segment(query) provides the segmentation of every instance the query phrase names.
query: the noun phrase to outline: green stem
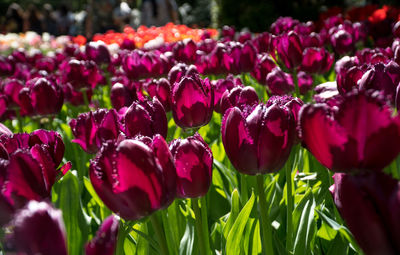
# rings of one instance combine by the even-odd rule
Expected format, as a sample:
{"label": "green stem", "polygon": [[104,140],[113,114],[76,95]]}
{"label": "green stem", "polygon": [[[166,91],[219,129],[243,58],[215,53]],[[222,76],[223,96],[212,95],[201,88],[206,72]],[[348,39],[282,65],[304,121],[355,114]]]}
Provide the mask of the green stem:
{"label": "green stem", "polygon": [[24,127],[23,121],[23,117],[21,117],[19,110],[16,110],[17,117],[18,123],[18,128],[20,133],[23,133],[23,125]]}
{"label": "green stem", "polygon": [[300,98],[300,90],[298,82],[297,72],[295,68],[293,71],[292,77],[293,75],[293,79],[295,90],[295,95],[293,96],[298,97]]}
{"label": "green stem", "polygon": [[199,206],[199,199],[197,198],[192,198],[193,209],[195,214],[195,220],[197,235],[199,243],[200,250],[200,254],[208,254],[208,251],[206,247],[206,240],[202,222],[202,217],[201,212]]}
{"label": "green stem", "polygon": [[126,236],[128,232],[129,231],[126,231],[124,222],[121,220],[120,219],[120,224],[118,232],[117,245],[115,255],[124,255],[124,243]]}
{"label": "green stem", "polygon": [[156,214],[154,214],[150,216],[150,218],[151,222],[157,237],[160,248],[160,251],[162,255],[169,255],[168,248],[166,241],[165,234],[164,236],[164,231]]}
{"label": "green stem", "polygon": [[294,204],[293,198],[292,179],[291,175],[292,173],[292,167],[290,163],[291,162],[287,162],[285,167],[286,173],[286,189],[287,201],[287,232],[286,247],[287,251],[291,251],[292,247],[293,237],[293,225],[292,216]]}
{"label": "green stem", "polygon": [[240,190],[241,200],[244,205],[248,200],[248,195],[247,186],[246,175],[242,174],[240,176]]}
{"label": "green stem", "polygon": [[208,224],[207,205],[205,196],[201,197],[199,202],[200,202],[201,207],[202,223],[204,238],[207,254],[211,251],[210,246],[209,236]]}
{"label": "green stem", "polygon": [[259,207],[260,221],[260,228],[261,226],[263,245],[264,243],[263,248],[267,255],[273,255],[274,253],[272,242],[272,230],[271,223],[269,218],[268,209],[265,193],[264,188],[264,176],[262,175],[258,175],[256,176],[257,182],[256,190],[257,194]]}

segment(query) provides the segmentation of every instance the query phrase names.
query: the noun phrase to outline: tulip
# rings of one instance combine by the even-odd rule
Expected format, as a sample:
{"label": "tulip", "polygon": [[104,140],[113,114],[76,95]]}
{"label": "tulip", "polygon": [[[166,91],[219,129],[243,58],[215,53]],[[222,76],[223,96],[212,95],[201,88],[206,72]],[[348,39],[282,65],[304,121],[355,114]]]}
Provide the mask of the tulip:
{"label": "tulip", "polygon": [[10,225],[12,232],[6,236],[6,250],[26,255],[33,254],[51,255],[56,254],[63,255],[67,255],[66,238],[66,234],[61,210],[55,209],[49,204],[45,202],[30,201],[23,209],[16,213]]}
{"label": "tulip", "polygon": [[[229,67],[228,65],[231,60],[231,58],[228,54],[228,49],[226,45],[222,43],[218,43],[212,51],[212,52],[207,55],[203,56],[202,58],[198,58],[198,61],[196,62],[196,66],[200,73],[204,74],[208,73],[215,74],[223,74],[228,73]],[[229,62],[225,64],[225,60]]]}
{"label": "tulip", "polygon": [[59,177],[59,175],[65,174],[70,168],[70,164],[68,163],[58,168],[64,153],[64,145],[60,135],[53,131],[38,130],[31,134],[3,134],[0,138],[0,208],[2,208],[0,215],[0,225],[2,225],[10,220],[11,215],[18,209],[23,207],[29,200],[40,200],[50,198],[51,189],[53,185]]}
{"label": "tulip", "polygon": [[336,52],[341,55],[349,52],[354,49],[354,41],[352,36],[350,33],[343,29],[336,29],[336,31],[332,33],[331,34],[330,40],[333,47]]}
{"label": "tulip", "polygon": [[110,53],[106,45],[101,41],[91,41],[86,45],[85,50],[86,57],[88,60],[92,60],[98,64],[102,64],[102,63],[106,64],[110,63],[111,60]]}
{"label": "tulip", "polygon": [[48,80],[44,78],[40,78],[36,80],[30,90],[30,94],[32,106],[35,113],[41,115],[54,114],[58,113],[61,109],[64,100],[63,95],[61,88],[57,85],[52,83]]}
{"label": "tulip", "polygon": [[329,53],[326,49],[322,48],[308,48],[304,51],[303,55],[303,59],[300,68],[302,70],[309,73],[315,73],[322,74],[328,72],[331,67],[333,63],[333,54],[329,54]]}
{"label": "tulip", "polygon": [[250,32],[246,31],[243,31],[239,33],[239,35],[238,42],[242,43],[242,44],[246,42],[247,41],[251,41],[252,37],[252,34]]}
{"label": "tulip", "polygon": [[235,35],[235,31],[236,32],[234,27],[225,25],[225,27],[224,25],[221,32],[221,36],[225,39],[225,38],[230,40],[234,40]]}
{"label": "tulip", "polygon": [[257,94],[254,88],[250,86],[245,86],[247,87],[236,87],[229,91],[225,91],[221,98],[219,106],[219,113],[224,114],[229,108],[233,107],[237,107],[241,109],[243,109],[248,106],[253,106],[259,103],[259,99]]}
{"label": "tulip", "polygon": [[272,55],[273,49],[273,44],[272,39],[273,41],[273,36],[269,33],[267,32],[265,32],[260,34],[252,41],[254,41],[254,45],[259,53],[271,53]]}
{"label": "tulip", "polygon": [[361,68],[357,66],[354,66],[348,69],[348,70],[344,68],[338,73],[336,78],[337,86],[338,91],[342,94],[345,94],[355,89],[357,89],[357,84],[359,80],[360,80],[364,73]]}
{"label": "tulip", "polygon": [[144,52],[140,50],[135,50],[127,54],[123,58],[122,63],[122,67],[128,77],[132,79],[138,79],[152,77],[156,77],[168,73],[170,66],[170,62],[165,55],[158,52],[153,51],[149,52]]}
{"label": "tulip", "polygon": [[164,78],[162,78],[158,80],[152,80],[149,82],[145,84],[145,89],[148,93],[150,97],[155,98],[157,98],[163,106],[166,112],[170,111],[171,109],[171,86],[168,80]]}
{"label": "tulip", "polygon": [[147,136],[151,137],[156,134],[159,134],[165,138],[166,138],[168,129],[168,121],[163,107],[159,101],[154,97],[153,100],[135,101],[132,104],[127,110],[124,117],[124,128],[126,136],[133,137],[139,135]]}
{"label": "tulip", "polygon": [[300,115],[300,123],[302,139],[306,147],[316,158],[321,164],[335,172],[348,172],[368,170],[379,171],[392,162],[396,157],[400,150],[398,143],[400,142],[399,117],[393,117],[391,109],[376,95],[362,91],[356,91],[345,95],[344,94],[342,102],[332,109],[326,105],[320,104],[313,105],[309,104],[302,108]]}
{"label": "tulip", "polygon": [[10,99],[10,104],[17,105],[18,105],[19,101],[19,92],[23,89],[24,85],[23,84],[20,80],[16,79],[5,80],[2,86],[3,93]]}
{"label": "tulip", "polygon": [[95,62],[91,61],[81,61],[74,59],[61,63],[60,69],[65,70],[62,74],[62,83],[70,83],[74,89],[82,89],[95,88],[102,78],[98,68]]}
{"label": "tulip", "polygon": [[199,73],[195,65],[188,65],[181,63],[179,63],[170,69],[170,70],[168,74],[168,79],[170,83],[171,87],[175,82],[180,82],[181,79],[185,76],[191,76],[198,75]]}
{"label": "tulip", "polygon": [[269,54],[264,54],[262,55],[258,55],[255,66],[251,74],[260,84],[265,85],[266,85],[266,78],[269,73],[276,67],[277,67],[276,64]]}
{"label": "tulip", "polygon": [[145,137],[133,139],[127,139],[117,142],[110,141],[105,144],[90,164],[89,173],[90,179],[96,192],[103,201],[111,210],[119,215],[126,220],[137,220],[147,216],[155,211],[166,207],[172,202],[175,197],[176,191],[176,171],[171,153],[164,139],[159,135],[155,135],[153,138]]}
{"label": "tulip", "polygon": [[115,251],[117,239],[119,223],[118,218],[113,215],[111,215],[105,219],[101,225],[94,238],[86,245],[85,252],[86,255],[113,255]]}
{"label": "tulip", "polygon": [[256,61],[257,53],[256,49],[251,42],[247,42],[243,44],[237,43],[232,42],[228,48],[228,54],[223,54],[223,58],[224,64],[227,69],[229,73],[238,74],[244,72],[249,72],[253,70]]}
{"label": "tulip", "polygon": [[303,49],[301,43],[299,36],[294,32],[292,31],[287,34],[280,35],[277,39],[277,45],[276,47],[279,58],[284,64],[288,69],[293,69],[299,66],[302,62]]}
{"label": "tulip", "polygon": [[118,82],[114,84],[113,85],[110,92],[110,99],[113,107],[117,110],[121,109],[123,107],[129,107],[132,103],[133,101],[137,99],[136,91],[135,89],[131,90],[126,86]]}
{"label": "tulip", "polygon": [[272,95],[283,95],[288,94],[294,91],[294,86],[293,79],[291,75],[286,73],[279,68],[280,67],[275,67],[266,77],[266,83],[268,88]]}
{"label": "tulip", "polygon": [[301,95],[305,95],[306,93],[312,89],[313,83],[313,79],[311,75],[306,73],[302,71],[301,71],[297,73],[297,78],[299,89],[299,91]]}
{"label": "tulip", "polygon": [[[391,254],[399,254],[400,250],[400,225],[398,220],[398,216],[400,212],[400,187],[399,182],[388,175],[380,172],[367,172],[363,175],[355,175],[339,173],[334,174],[334,183],[330,189],[337,208],[357,242],[366,255]],[[368,223],[368,231],[365,231],[365,224]]]}
{"label": "tulip", "polygon": [[99,109],[94,112],[90,112],[81,114],[75,119],[72,119],[69,124],[75,137],[71,142],[77,143],[86,152],[92,154],[96,153],[101,147],[103,143],[109,140],[112,140],[117,138],[119,134],[119,127],[118,116],[117,112],[113,109],[109,110],[103,109]]}
{"label": "tulip", "polygon": [[180,82],[173,85],[172,94],[172,113],[176,124],[182,128],[197,128],[207,124],[211,119],[213,111],[214,100],[213,89],[208,79],[201,79],[198,75],[190,77],[184,77]]}
{"label": "tulip", "polygon": [[288,108],[277,104],[273,104],[268,107],[262,103],[249,109],[241,110],[236,107],[228,109],[223,117],[221,130],[222,136],[222,141],[227,155],[234,167],[241,173],[252,175],[269,173],[277,171],[282,168],[289,156],[295,137],[295,127],[292,114]]}
{"label": "tulip", "polygon": [[230,91],[234,88],[239,87],[243,87],[242,81],[238,78],[234,78],[233,74],[229,74],[226,78],[227,79],[221,79],[212,81],[212,85],[214,88],[214,110],[217,112],[221,113],[220,105],[222,96],[226,91]]}
{"label": "tulip", "polygon": [[358,82],[359,89],[363,89],[365,90],[369,89],[376,90],[380,91],[387,99],[393,102],[395,98],[396,93],[396,89],[400,81],[400,67],[396,62],[391,61],[386,65],[379,63],[374,65],[366,72],[363,75]]}
{"label": "tulip", "polygon": [[196,59],[196,54],[197,46],[193,40],[189,39],[186,40],[180,41],[179,41],[174,45],[173,50],[174,58],[178,61],[186,63],[194,63]]}
{"label": "tulip", "polygon": [[284,32],[288,32],[293,29],[296,25],[300,23],[299,21],[294,19],[290,17],[280,17],[271,25],[270,30],[274,35],[278,35],[284,33]]}
{"label": "tulip", "polygon": [[212,172],[213,158],[212,153],[209,147],[197,132],[194,136],[182,139],[173,140],[170,144],[170,149],[173,156],[176,168],[177,178],[176,185],[177,183],[177,196],[181,198],[195,198],[203,196],[208,192],[212,179]]}

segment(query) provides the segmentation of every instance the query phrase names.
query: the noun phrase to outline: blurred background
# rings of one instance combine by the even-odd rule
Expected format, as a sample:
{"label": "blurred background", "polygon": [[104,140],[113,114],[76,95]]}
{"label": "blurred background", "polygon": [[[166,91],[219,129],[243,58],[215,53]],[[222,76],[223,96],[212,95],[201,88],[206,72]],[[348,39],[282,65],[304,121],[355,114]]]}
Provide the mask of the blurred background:
{"label": "blurred background", "polygon": [[301,21],[318,20],[319,14],[327,10],[344,9],[349,7],[362,6],[369,4],[384,5],[384,4],[399,5],[395,0],[373,1],[337,0],[301,0],[297,1],[285,0],[274,1],[264,0],[248,0],[244,1],[232,0],[33,0],[22,0],[18,1],[6,0],[0,0],[0,29],[1,33],[14,32],[34,31],[38,33],[47,32],[54,35],[76,35],[81,34],[90,38],[96,33],[103,33],[111,29],[115,31],[122,31],[125,24],[135,28],[141,25],[152,26],[161,26],[171,21],[175,23],[183,24],[193,27],[212,27],[217,28],[223,25],[230,25],[239,30],[247,29],[253,32],[265,31],[279,16],[290,16]]}

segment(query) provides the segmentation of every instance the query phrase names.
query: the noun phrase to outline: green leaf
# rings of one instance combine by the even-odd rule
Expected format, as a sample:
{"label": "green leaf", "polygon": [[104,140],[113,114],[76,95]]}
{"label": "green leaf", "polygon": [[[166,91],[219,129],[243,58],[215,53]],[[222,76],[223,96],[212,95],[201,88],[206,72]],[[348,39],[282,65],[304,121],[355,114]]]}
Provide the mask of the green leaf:
{"label": "green leaf", "polygon": [[186,229],[184,235],[181,240],[179,250],[179,255],[195,254],[193,249],[194,247],[195,235],[195,226],[194,219],[193,219],[190,217],[188,217],[188,220],[186,225]]}
{"label": "green leaf", "polygon": [[240,210],[240,204],[239,200],[240,200],[239,194],[237,189],[234,189],[231,196],[231,210],[227,221],[226,224],[223,229],[224,238],[227,239],[229,233],[236,219],[239,214]]}
{"label": "green leaf", "polygon": [[105,206],[101,199],[100,198],[95,191],[89,179],[85,175],[84,180],[84,185],[86,189],[90,194],[92,197],[100,207],[104,207]]}
{"label": "green leaf", "polygon": [[[311,243],[314,238],[315,230],[315,223],[314,214],[315,214],[314,210],[316,205],[315,200],[310,189],[306,194],[300,202],[301,207],[296,207],[294,214],[294,222],[298,222],[294,226],[298,225],[296,232],[294,244],[294,255],[303,254],[311,254]],[[300,217],[297,216],[300,215]]]}
{"label": "green leaf", "polygon": [[69,254],[81,254],[83,247],[87,237],[86,232],[87,226],[83,218],[83,213],[80,204],[79,189],[77,177],[70,171],[59,181],[59,199],[58,204],[63,213],[63,218],[66,229],[67,235],[67,241]]}
{"label": "green leaf", "polygon": [[243,240],[243,233],[251,212],[253,208],[255,200],[255,196],[253,192],[249,200],[245,205],[239,214],[235,222],[230,231],[227,240],[226,247],[226,251],[227,255],[233,255],[233,254],[237,255],[239,250],[240,250],[241,244]]}

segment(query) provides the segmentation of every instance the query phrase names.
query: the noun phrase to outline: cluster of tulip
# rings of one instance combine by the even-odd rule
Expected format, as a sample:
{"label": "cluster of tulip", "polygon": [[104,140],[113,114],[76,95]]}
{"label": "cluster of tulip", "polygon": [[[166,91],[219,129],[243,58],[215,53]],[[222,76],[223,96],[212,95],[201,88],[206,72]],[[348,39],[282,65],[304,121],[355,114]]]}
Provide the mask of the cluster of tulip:
{"label": "cluster of tulip", "polygon": [[[400,209],[400,146],[400,117],[393,112],[400,109],[400,22],[386,18],[378,21],[389,26],[390,35],[374,33],[377,22],[354,22],[337,15],[325,18],[320,26],[313,22],[302,23],[290,17],[278,18],[267,32],[256,35],[247,32],[237,33],[232,27],[223,27],[220,40],[211,39],[210,35],[138,49],[121,43],[119,47],[94,40],[83,45],[70,44],[61,49],[46,53],[20,49],[0,58],[0,115],[4,124],[0,128],[0,201],[1,249],[20,254],[133,254],[330,254],[335,253],[396,254],[400,252],[400,222],[396,217]],[[172,32],[180,27],[169,24]],[[367,48],[373,44],[386,47]]]}

